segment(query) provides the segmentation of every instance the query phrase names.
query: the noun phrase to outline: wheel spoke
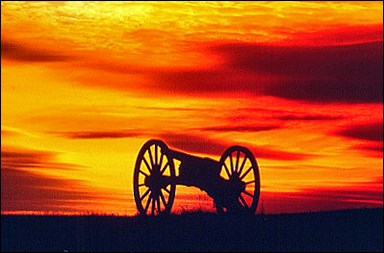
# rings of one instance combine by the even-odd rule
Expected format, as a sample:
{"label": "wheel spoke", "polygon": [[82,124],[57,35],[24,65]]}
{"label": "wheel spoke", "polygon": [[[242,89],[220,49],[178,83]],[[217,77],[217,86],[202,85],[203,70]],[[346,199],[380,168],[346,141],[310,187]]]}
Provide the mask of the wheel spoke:
{"label": "wheel spoke", "polygon": [[246,191],[241,192],[253,198],[255,196],[250,193]]}
{"label": "wheel spoke", "polygon": [[158,147],[155,143],[155,164],[157,164],[158,158],[157,160],[158,156],[157,151],[158,151]]}
{"label": "wheel spoke", "polygon": [[141,201],[150,193],[150,189],[148,188],[146,192],[140,197],[140,201]]}
{"label": "wheel spoke", "polygon": [[169,162],[167,162],[165,166],[164,166],[160,172],[161,176],[163,174],[166,169],[169,165]]}
{"label": "wheel spoke", "polygon": [[143,182],[142,184],[138,184],[138,187],[146,186],[145,185]]}
{"label": "wheel spoke", "polygon": [[238,174],[241,175],[241,173],[245,164],[245,163],[248,158],[249,157],[245,156],[241,165],[238,171]]}
{"label": "wheel spoke", "polygon": [[236,164],[235,171],[237,172],[238,171],[238,167],[239,159],[240,151],[237,151],[236,160]]}
{"label": "wheel spoke", "polygon": [[166,188],[161,188],[164,190],[169,194],[171,194],[171,192]]}
{"label": "wheel spoke", "polygon": [[150,201],[151,203],[152,195],[151,197],[152,193],[147,200],[145,208],[145,211],[146,213],[149,207]]}
{"label": "wheel spoke", "polygon": [[148,151],[150,159],[152,166],[153,167],[155,165],[152,154],[151,148],[149,147]]}
{"label": "wheel spoke", "polygon": [[141,170],[139,170],[139,172],[148,177],[149,175]]}
{"label": "wheel spoke", "polygon": [[253,181],[245,182],[246,185],[251,184],[256,182],[256,180],[251,180]]}
{"label": "wheel spoke", "polygon": [[249,208],[245,200],[241,195],[240,193],[240,197],[239,195],[241,201],[245,207]]}
{"label": "wheel spoke", "polygon": [[226,163],[225,165],[225,161],[223,164],[226,172],[229,178],[231,174],[230,175],[229,168],[228,170]]}
{"label": "wheel spoke", "polygon": [[239,178],[242,179],[253,169],[253,166],[252,166]]}
{"label": "wheel spoke", "polygon": [[151,167],[148,163],[148,162],[144,156],[142,157],[143,159],[141,160],[143,160],[149,172],[151,173],[152,171]]}
{"label": "wheel spoke", "polygon": [[160,155],[160,159],[159,164],[158,164],[161,169],[161,167],[164,155],[161,151],[160,149],[161,157]]}
{"label": "wheel spoke", "polygon": [[158,195],[156,201],[157,199],[158,213],[159,215],[161,211],[160,199]]}
{"label": "wheel spoke", "polygon": [[232,175],[234,172],[233,162],[232,153],[228,156],[230,156],[230,161],[231,169]]}
{"label": "wheel spoke", "polygon": [[152,198],[152,202],[151,211],[152,215],[154,215],[155,206],[156,202],[155,203],[155,198]]}
{"label": "wheel spoke", "polygon": [[166,208],[167,204],[164,196],[161,190],[160,191],[160,196],[163,203]]}

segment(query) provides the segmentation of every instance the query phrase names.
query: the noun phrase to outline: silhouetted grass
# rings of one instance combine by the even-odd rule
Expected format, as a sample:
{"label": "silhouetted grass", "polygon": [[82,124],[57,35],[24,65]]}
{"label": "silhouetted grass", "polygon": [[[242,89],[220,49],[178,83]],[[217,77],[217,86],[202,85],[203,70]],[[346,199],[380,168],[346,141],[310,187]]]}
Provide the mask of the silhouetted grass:
{"label": "silhouetted grass", "polygon": [[245,216],[247,215],[219,215],[212,213],[197,212],[155,217],[148,217],[88,216],[11,216],[7,215],[1,217],[1,251],[110,251],[214,251],[383,251],[383,209],[361,209],[314,213]]}

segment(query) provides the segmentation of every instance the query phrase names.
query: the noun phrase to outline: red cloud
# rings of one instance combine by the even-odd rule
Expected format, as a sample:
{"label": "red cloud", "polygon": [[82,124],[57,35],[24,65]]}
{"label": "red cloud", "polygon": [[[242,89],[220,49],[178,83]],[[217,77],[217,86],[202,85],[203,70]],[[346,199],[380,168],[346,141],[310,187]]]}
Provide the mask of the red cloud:
{"label": "red cloud", "polygon": [[74,170],[79,167],[72,164],[60,163],[56,162],[55,159],[56,154],[51,152],[45,151],[41,151],[20,149],[9,147],[2,147],[1,154],[1,169],[27,169],[31,168],[48,169],[70,170]]}
{"label": "red cloud", "polygon": [[206,131],[219,132],[256,132],[272,130],[281,128],[281,126],[275,125],[238,125],[232,126],[225,125],[221,126],[214,126],[210,127],[198,128],[196,130]]}
{"label": "red cloud", "polygon": [[[222,155],[226,149],[233,145],[237,145],[240,143],[232,143],[224,141],[210,139],[210,138],[195,135],[179,134],[167,133],[165,134],[160,134],[159,137],[164,140],[166,144],[173,148],[179,149],[187,152],[207,154],[208,155]],[[256,158],[256,159],[261,158],[277,160],[301,160],[306,159],[311,157],[313,155],[307,154],[297,153],[275,150],[268,148],[264,147],[260,147],[243,143],[244,144],[239,144],[248,148],[252,151]]]}
{"label": "red cloud", "polygon": [[128,138],[135,137],[143,135],[143,134],[144,133],[135,131],[127,130],[122,130],[120,131],[84,131],[64,132],[58,132],[59,135],[70,139],[95,139],[114,138]]}
{"label": "red cloud", "polygon": [[21,62],[65,62],[74,60],[73,56],[66,55],[64,52],[54,51],[50,51],[45,49],[37,48],[30,46],[26,46],[23,44],[9,41],[1,39],[1,57],[3,58]]}
{"label": "red cloud", "polygon": [[303,100],[321,102],[381,102],[383,97],[383,52],[382,41],[360,44],[316,47],[290,46],[282,46],[240,43],[222,44],[211,47],[209,53],[214,54],[220,54],[224,60],[223,64],[211,69],[165,70],[159,71],[153,70],[150,75],[154,83],[149,87],[152,91],[191,95],[217,95],[234,96],[245,93],[256,96],[261,95],[268,95],[296,100]]}
{"label": "red cloud", "polygon": [[14,211],[73,212],[88,212],[85,208],[89,207],[91,211],[99,207],[87,205],[90,201],[99,202],[106,199],[110,202],[116,200],[116,196],[109,196],[107,197],[96,189],[91,189],[85,186],[85,182],[81,180],[66,179],[57,177],[49,176],[34,171],[37,169],[58,169],[62,170],[75,169],[79,167],[78,165],[61,163],[55,161],[56,153],[42,151],[32,150],[17,149],[9,147],[2,147],[1,168],[1,212]]}
{"label": "red cloud", "polygon": [[372,180],[371,182],[364,182],[352,184],[349,186],[340,186],[316,188],[309,188],[303,189],[299,192],[261,192],[261,203],[258,208],[258,212],[273,213],[295,213],[299,212],[322,211],[339,209],[360,208],[382,208],[383,203],[382,178],[383,177]]}
{"label": "red cloud", "polygon": [[349,125],[344,127],[338,131],[337,130],[336,134],[350,138],[366,140],[371,141],[383,141],[383,122],[374,122],[372,123]]}
{"label": "red cloud", "polygon": [[67,201],[78,200],[90,198],[90,194],[80,187],[82,181],[74,180],[63,179],[46,176],[42,174],[30,171],[28,169],[59,169],[64,170],[77,168],[77,165],[59,163],[55,162],[55,154],[50,152],[31,150],[17,149],[9,147],[2,147],[1,168],[1,211],[70,211],[74,211],[74,207],[68,208],[66,206]]}
{"label": "red cloud", "polygon": [[290,38],[286,40],[286,44],[290,44],[306,46],[310,45],[311,46],[339,45],[343,45],[364,43],[371,42],[382,41],[383,35],[383,29],[382,24],[374,24],[376,25],[350,26],[345,26],[332,28],[315,33],[311,31],[307,32],[299,32],[287,34]]}

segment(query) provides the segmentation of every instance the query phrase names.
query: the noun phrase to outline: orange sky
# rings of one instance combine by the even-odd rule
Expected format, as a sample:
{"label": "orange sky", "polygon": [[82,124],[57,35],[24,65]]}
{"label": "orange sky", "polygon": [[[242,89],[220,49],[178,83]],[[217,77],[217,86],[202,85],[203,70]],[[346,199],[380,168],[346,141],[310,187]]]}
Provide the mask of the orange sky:
{"label": "orange sky", "polygon": [[[147,139],[161,138],[169,147],[218,160],[226,148],[238,143],[252,150],[260,166],[261,190],[258,212],[273,213],[295,212],[383,206],[383,93],[382,2],[93,2],[1,2],[1,213],[14,212],[136,214],[132,188],[133,169],[138,151]],[[196,188],[178,186],[173,211],[204,209],[213,211],[212,199]]]}

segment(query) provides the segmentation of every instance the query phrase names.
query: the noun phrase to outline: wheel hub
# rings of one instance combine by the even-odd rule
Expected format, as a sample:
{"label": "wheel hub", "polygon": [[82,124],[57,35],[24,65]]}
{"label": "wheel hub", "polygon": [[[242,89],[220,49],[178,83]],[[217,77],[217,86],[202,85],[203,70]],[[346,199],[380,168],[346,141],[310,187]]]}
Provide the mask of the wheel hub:
{"label": "wheel hub", "polygon": [[168,184],[167,176],[162,175],[160,172],[160,168],[158,165],[154,165],[152,171],[152,173],[144,179],[144,185],[151,189],[152,192],[156,194],[157,193],[162,189],[160,188],[165,188]]}
{"label": "wheel hub", "polygon": [[245,182],[242,181],[236,173],[235,172],[229,180],[231,187],[232,192],[237,194],[238,195],[242,194],[240,193],[246,190],[246,186]]}

